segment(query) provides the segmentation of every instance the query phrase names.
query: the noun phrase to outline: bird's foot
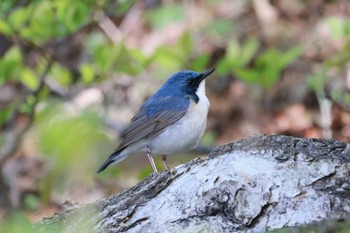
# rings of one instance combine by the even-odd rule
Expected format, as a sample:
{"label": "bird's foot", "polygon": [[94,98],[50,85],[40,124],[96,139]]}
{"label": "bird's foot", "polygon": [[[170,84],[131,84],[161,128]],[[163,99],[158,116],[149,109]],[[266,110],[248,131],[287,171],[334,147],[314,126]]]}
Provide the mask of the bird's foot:
{"label": "bird's foot", "polygon": [[167,170],[173,175],[176,175],[177,173],[177,172],[176,168],[172,168],[171,170]]}

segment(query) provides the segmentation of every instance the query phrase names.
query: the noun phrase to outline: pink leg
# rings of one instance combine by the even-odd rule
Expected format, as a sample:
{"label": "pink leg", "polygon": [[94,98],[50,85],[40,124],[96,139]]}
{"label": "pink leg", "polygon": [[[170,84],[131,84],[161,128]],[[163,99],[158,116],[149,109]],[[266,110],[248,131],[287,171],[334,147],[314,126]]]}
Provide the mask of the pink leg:
{"label": "pink leg", "polygon": [[147,153],[146,153],[149,160],[151,164],[152,168],[155,173],[158,173],[158,171],[155,164],[152,156],[151,150],[148,146],[147,149]]}
{"label": "pink leg", "polygon": [[168,164],[166,160],[167,156],[168,155],[161,155],[161,159],[164,164],[164,165],[169,172],[171,170],[169,165]]}

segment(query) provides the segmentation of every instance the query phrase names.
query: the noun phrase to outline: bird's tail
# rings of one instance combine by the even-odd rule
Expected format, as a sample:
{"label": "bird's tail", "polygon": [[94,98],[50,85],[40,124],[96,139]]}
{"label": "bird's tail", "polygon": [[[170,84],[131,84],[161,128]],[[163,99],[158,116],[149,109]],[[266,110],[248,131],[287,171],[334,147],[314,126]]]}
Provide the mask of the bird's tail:
{"label": "bird's tail", "polygon": [[109,165],[114,164],[116,164],[120,162],[126,158],[126,156],[122,156],[119,154],[123,151],[115,151],[114,153],[110,155],[108,159],[103,163],[97,171],[97,173],[99,173],[106,169]]}

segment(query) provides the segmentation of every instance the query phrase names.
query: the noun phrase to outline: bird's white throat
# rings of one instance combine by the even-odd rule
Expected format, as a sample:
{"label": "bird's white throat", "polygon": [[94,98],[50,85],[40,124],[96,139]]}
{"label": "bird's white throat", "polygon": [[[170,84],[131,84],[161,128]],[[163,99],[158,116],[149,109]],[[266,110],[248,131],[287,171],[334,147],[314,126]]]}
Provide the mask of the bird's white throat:
{"label": "bird's white throat", "polygon": [[197,89],[196,94],[199,98],[199,100],[198,104],[202,104],[207,106],[208,109],[210,107],[210,103],[207,97],[206,98],[205,85],[205,80],[203,80],[200,84],[198,88]]}

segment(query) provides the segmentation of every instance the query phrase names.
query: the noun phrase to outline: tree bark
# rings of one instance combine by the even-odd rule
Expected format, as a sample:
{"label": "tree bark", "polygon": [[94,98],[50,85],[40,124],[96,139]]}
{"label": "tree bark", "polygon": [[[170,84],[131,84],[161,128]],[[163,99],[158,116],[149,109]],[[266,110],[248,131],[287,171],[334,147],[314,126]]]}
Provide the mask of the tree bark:
{"label": "tree bark", "polygon": [[206,159],[197,159],[176,168],[176,174],[165,172],[152,174],[135,186],[121,193],[91,204],[71,208],[48,219],[44,219],[34,226],[38,231],[45,232],[196,232],[263,232],[269,230],[318,222],[323,220],[344,218],[350,214],[350,184],[349,180],[350,144],[333,140],[307,139],[273,135],[254,137],[230,143],[214,149]]}

